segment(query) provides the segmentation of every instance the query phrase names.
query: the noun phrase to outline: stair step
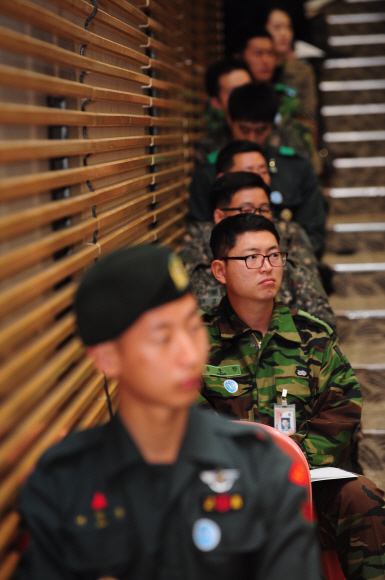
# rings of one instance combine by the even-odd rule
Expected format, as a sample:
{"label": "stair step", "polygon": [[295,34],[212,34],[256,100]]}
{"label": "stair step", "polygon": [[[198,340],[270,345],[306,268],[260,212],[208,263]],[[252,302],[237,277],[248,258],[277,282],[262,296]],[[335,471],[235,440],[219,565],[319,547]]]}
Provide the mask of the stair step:
{"label": "stair step", "polygon": [[370,156],[366,157],[357,157],[337,158],[333,160],[333,166],[338,169],[350,169],[367,168],[371,168],[376,167],[385,169],[385,156]]}
{"label": "stair step", "polygon": [[[371,104],[351,105],[344,105],[326,106],[322,107],[320,111],[322,116],[327,117],[332,117],[348,115],[350,116],[355,115],[370,115],[385,114],[385,103],[369,103]],[[349,122],[353,121],[349,118]]]}
{"label": "stair step", "polygon": [[385,34],[361,34],[359,35],[352,35],[332,36],[328,38],[328,44],[333,47],[352,46],[372,45],[385,44]]}
{"label": "stair step", "polygon": [[381,21],[385,21],[385,12],[373,12],[369,13],[361,13],[353,14],[349,13],[345,14],[330,14],[326,16],[326,21],[329,25],[363,23],[376,23]]}
{"label": "stair step", "polygon": [[347,131],[327,132],[323,134],[323,140],[327,143],[337,143],[356,142],[379,141],[384,141],[385,137],[385,130],[378,130],[370,131],[364,130],[366,131]]}
{"label": "stair step", "polygon": [[382,2],[384,1],[382,0],[345,0],[343,1],[349,4],[353,4],[368,3],[372,3],[377,2],[375,3]]}
{"label": "stair step", "polygon": [[337,91],[360,91],[377,90],[381,90],[385,89],[385,78],[381,78],[375,79],[359,79],[327,81],[320,81],[319,86],[320,90],[324,92]]}
{"label": "stair step", "polygon": [[336,187],[324,189],[324,196],[328,199],[329,211],[328,223],[332,224],[342,220],[350,220],[350,215],[359,214],[364,209],[366,217],[371,215],[375,220],[379,214],[385,212],[385,187],[381,186],[373,186],[371,187],[346,187],[338,188]]}

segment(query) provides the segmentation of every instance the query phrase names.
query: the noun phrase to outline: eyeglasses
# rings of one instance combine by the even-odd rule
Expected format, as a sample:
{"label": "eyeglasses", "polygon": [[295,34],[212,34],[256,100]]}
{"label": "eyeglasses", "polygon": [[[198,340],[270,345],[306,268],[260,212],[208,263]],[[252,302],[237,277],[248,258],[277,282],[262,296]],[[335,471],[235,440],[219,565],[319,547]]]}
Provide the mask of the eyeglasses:
{"label": "eyeglasses", "polygon": [[269,255],[256,254],[243,257],[225,257],[220,259],[225,261],[230,260],[244,260],[247,268],[250,269],[257,269],[261,268],[266,257],[271,266],[276,267],[282,267],[286,264],[288,253],[284,252],[275,252]]}
{"label": "eyeglasses", "polygon": [[258,208],[255,207],[251,205],[246,205],[241,207],[231,208],[219,208],[223,211],[238,211],[241,213],[250,213],[262,215],[270,215],[271,213],[271,209],[270,205],[266,204]]}

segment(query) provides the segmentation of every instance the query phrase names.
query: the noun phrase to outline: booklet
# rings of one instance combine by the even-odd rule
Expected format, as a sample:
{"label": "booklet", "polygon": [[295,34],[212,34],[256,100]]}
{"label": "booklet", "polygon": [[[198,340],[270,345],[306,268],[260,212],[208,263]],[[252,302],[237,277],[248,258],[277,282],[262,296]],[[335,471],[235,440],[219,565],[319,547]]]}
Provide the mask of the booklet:
{"label": "booklet", "polygon": [[326,467],[324,468],[318,468],[310,470],[311,480],[312,484],[314,482],[335,479],[351,478],[350,479],[358,478],[358,475],[354,473],[338,468],[330,467]]}

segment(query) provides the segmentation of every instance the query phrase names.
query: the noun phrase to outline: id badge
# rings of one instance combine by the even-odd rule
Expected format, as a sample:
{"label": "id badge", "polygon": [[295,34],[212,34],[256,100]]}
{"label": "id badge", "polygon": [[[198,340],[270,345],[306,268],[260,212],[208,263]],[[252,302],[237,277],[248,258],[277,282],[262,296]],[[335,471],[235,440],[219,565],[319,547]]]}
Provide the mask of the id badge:
{"label": "id badge", "polygon": [[280,431],[288,435],[295,433],[296,429],[296,423],[295,404],[288,405],[284,406],[285,405],[274,404],[274,427]]}

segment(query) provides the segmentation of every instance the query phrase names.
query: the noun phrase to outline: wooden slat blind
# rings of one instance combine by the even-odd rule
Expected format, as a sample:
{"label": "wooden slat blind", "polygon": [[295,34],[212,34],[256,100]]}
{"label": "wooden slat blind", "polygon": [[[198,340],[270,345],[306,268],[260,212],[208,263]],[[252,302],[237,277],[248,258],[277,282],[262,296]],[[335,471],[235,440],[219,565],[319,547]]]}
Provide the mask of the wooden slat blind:
{"label": "wooden slat blind", "polygon": [[[177,247],[183,234],[194,142],[202,135],[203,73],[206,66],[222,54],[221,0],[13,0],[0,0],[0,430],[0,580],[13,577],[19,558],[15,545],[19,520],[16,503],[19,488],[43,451],[70,430],[87,428],[108,419],[103,377],[95,371],[76,333],[72,304],[79,277],[94,260],[119,247],[141,243],[166,243]],[[113,405],[117,405],[115,381],[108,385]]]}

